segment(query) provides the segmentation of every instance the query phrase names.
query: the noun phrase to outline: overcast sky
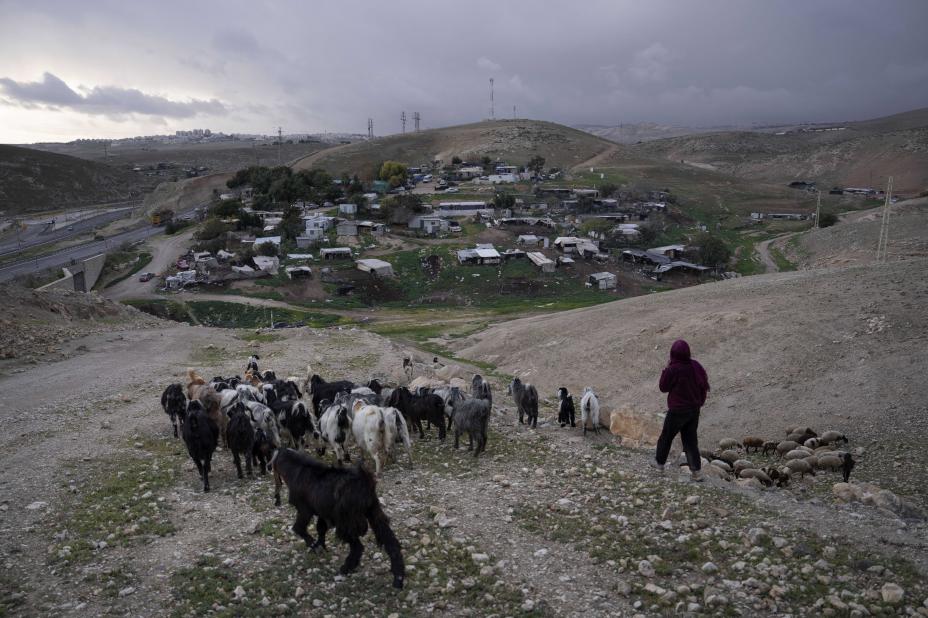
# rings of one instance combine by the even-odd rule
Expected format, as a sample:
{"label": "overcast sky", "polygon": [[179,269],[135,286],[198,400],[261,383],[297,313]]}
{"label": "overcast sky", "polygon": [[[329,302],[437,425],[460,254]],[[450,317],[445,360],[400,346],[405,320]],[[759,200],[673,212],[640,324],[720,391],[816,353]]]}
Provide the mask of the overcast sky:
{"label": "overcast sky", "polygon": [[421,113],[423,129],[474,121],[489,117],[489,78],[495,78],[496,117],[519,116],[575,124],[654,122],[695,126],[863,119],[928,106],[928,0],[835,0],[563,1],[327,1],[170,2],[0,0],[0,142],[17,143],[164,133],[202,127],[225,132],[272,133],[279,124],[288,132],[366,132],[369,116],[378,135],[400,132],[400,111]]}

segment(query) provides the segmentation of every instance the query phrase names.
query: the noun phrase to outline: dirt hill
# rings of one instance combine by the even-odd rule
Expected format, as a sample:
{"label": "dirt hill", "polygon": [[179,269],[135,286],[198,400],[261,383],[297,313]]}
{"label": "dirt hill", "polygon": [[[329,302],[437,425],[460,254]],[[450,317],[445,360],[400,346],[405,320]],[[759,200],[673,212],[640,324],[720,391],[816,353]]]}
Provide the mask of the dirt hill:
{"label": "dirt hill", "polygon": [[[810,268],[870,263],[875,261],[881,223],[882,207],[845,215],[837,225],[801,234],[793,238],[775,242],[774,246],[780,249],[790,261],[802,268]],[[890,207],[889,230],[888,259],[895,260],[928,257],[928,198],[919,198],[898,203]]]}
{"label": "dirt hill", "polygon": [[295,169],[321,167],[333,173],[371,171],[382,161],[393,159],[412,164],[429,163],[437,159],[449,164],[454,155],[466,160],[473,160],[486,156],[515,164],[524,164],[534,155],[544,156],[548,167],[572,167],[614,146],[610,142],[579,130],[549,122],[530,120],[501,120],[483,122],[396,135],[340,146],[306,157],[295,164]]}
{"label": "dirt hill", "polygon": [[0,209],[6,216],[59,208],[128,199],[138,196],[137,180],[133,174],[107,165],[63,155],[9,145],[0,145]]}
{"label": "dirt hill", "polygon": [[[555,400],[556,387],[564,385],[577,394],[590,385],[601,395],[607,421],[610,411],[625,408],[641,416],[664,410],[665,398],[657,391],[657,381],[673,340],[685,337],[709,373],[713,391],[702,415],[701,431],[706,440],[751,435],[780,438],[786,426],[801,425],[842,430],[885,451],[920,441],[927,427],[925,391],[920,378],[928,332],[928,312],[923,311],[928,282],[923,274],[927,259],[756,276],[624,300],[591,308],[518,320],[491,328],[454,344],[460,356],[493,363],[504,371],[536,383],[542,396]],[[918,460],[928,465],[928,457],[919,446]]]}
{"label": "dirt hill", "polygon": [[818,181],[822,186],[881,186],[889,175],[893,175],[897,192],[916,193],[928,187],[928,108],[879,119],[835,125],[843,130],[791,130],[782,135],[757,132],[718,132],[657,140],[634,146],[633,150],[644,155],[689,163],[755,180],[783,183],[798,179]]}

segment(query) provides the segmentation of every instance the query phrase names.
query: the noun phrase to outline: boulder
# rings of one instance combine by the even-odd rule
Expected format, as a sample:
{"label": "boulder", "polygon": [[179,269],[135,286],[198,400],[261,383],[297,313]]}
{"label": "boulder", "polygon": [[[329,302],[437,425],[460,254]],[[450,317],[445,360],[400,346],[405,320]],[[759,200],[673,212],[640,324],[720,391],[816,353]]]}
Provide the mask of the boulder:
{"label": "boulder", "polygon": [[663,414],[643,411],[635,411],[626,405],[611,412],[609,422],[610,433],[623,437],[623,442],[641,445],[655,445],[663,426]]}

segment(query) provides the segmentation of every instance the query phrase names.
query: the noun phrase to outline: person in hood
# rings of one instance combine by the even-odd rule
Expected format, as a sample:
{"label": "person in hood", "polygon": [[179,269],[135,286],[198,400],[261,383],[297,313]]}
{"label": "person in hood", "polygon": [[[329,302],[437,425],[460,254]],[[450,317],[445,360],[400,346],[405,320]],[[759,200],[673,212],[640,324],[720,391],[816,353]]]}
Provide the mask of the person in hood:
{"label": "person in hood", "polygon": [[660,391],[667,394],[667,410],[661,434],[656,446],[655,464],[658,470],[663,471],[674,439],[679,432],[694,481],[702,481],[701,460],[698,446],[697,433],[700,411],[706,400],[710,388],[706,371],[699,362],[691,358],[691,352],[688,343],[681,339],[672,344],[669,363],[663,370],[659,382]]}

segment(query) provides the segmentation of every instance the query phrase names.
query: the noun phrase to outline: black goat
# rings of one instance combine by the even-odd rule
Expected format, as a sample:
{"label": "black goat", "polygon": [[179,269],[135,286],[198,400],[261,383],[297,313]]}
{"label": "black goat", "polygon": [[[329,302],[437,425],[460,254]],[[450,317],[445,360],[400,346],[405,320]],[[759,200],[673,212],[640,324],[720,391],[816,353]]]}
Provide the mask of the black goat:
{"label": "black goat", "polygon": [[[285,482],[288,488],[288,500],[298,511],[292,529],[311,550],[325,549],[325,536],[330,526],[334,526],[337,537],[349,544],[350,551],[340,571],[343,576],[357,570],[364,548],[360,540],[371,527],[378,545],[383,547],[390,560],[394,588],[404,588],[405,566],[399,542],[389,525],[390,521],[382,509],[376,493],[376,482],[372,475],[359,466],[351,468],[338,468],[326,465],[302,453],[289,449],[283,449],[276,452],[272,460],[275,482],[275,505],[280,505],[280,487]],[[313,540],[306,528],[315,516],[318,540]]]}
{"label": "black goat", "polygon": [[379,380],[375,378],[369,381],[367,385],[372,391],[378,395],[380,395],[383,389],[383,387]]}
{"label": "black goat", "polygon": [[204,484],[204,493],[210,490],[208,475],[211,469],[211,458],[217,446],[219,435],[219,427],[207,413],[202,404],[197,400],[193,400],[188,405],[186,422],[182,425],[182,434],[186,447],[198,470]]}
{"label": "black goat", "polygon": [[253,476],[252,463],[252,455],[254,447],[255,432],[250,419],[243,404],[239,402],[229,412],[229,423],[227,429],[227,437],[228,445],[233,457],[239,479],[244,478],[240,456],[244,455],[248,476]]}
{"label": "black goat", "polygon": [[850,475],[856,463],[852,457],[850,453],[844,453],[842,464],[843,479],[845,483],[849,482]]}
{"label": "black goat", "polygon": [[246,365],[246,372],[250,370],[253,374],[259,373],[258,363],[256,362],[261,359],[257,354],[250,356]]}
{"label": "black goat", "polygon": [[257,467],[262,475],[266,474],[268,464],[272,456],[275,451],[273,443],[264,430],[259,428],[255,430],[252,450],[251,455],[252,464]]}
{"label": "black goat", "polygon": [[[454,425],[454,448],[458,449],[460,435],[466,432],[469,436],[469,443],[468,450],[474,449],[474,458],[486,449],[488,426],[490,412],[490,402],[485,399],[470,399],[454,401],[452,418]],[[478,445],[474,448],[475,437]]]}
{"label": "black goat", "polygon": [[474,399],[486,399],[492,408],[492,391],[489,382],[479,374],[475,374],[472,379],[472,389],[471,394]]}
{"label": "black goat", "polygon": [[521,425],[525,416],[527,416],[528,423],[532,428],[537,428],[538,404],[538,395],[537,390],[531,383],[524,383],[518,378],[514,378],[510,384],[508,391],[513,398],[518,408],[519,422]]}
{"label": "black goat", "polygon": [[561,427],[565,427],[568,423],[571,427],[575,427],[575,408],[573,398],[565,387],[558,388],[558,396],[560,401],[559,406],[558,421]]}
{"label": "black goat", "polygon": [[285,401],[278,401],[270,406],[281,428],[289,434],[291,448],[298,449],[305,444],[305,436],[307,432],[311,432],[315,440],[319,440],[319,431],[315,420],[309,413],[304,402],[297,400],[289,400]]}
{"label": "black goat", "polygon": [[178,422],[183,425],[186,417],[187,401],[183,386],[177,382],[168,386],[163,393],[161,397],[161,404],[166,414],[170,417],[173,428],[174,438],[178,437]]}
{"label": "black goat", "polygon": [[386,405],[397,408],[401,412],[408,423],[413,425],[419,432],[421,440],[425,437],[422,421],[426,420],[438,427],[439,440],[444,441],[446,434],[444,419],[444,400],[439,396],[434,394],[414,395],[405,387],[400,387],[393,391]]}
{"label": "black goat", "polygon": [[311,397],[313,412],[317,419],[320,418],[323,411],[320,407],[320,402],[324,400],[335,401],[337,395],[342,392],[349,392],[355,387],[354,383],[346,380],[331,382],[326,382],[319,376],[315,374],[309,380]]}

